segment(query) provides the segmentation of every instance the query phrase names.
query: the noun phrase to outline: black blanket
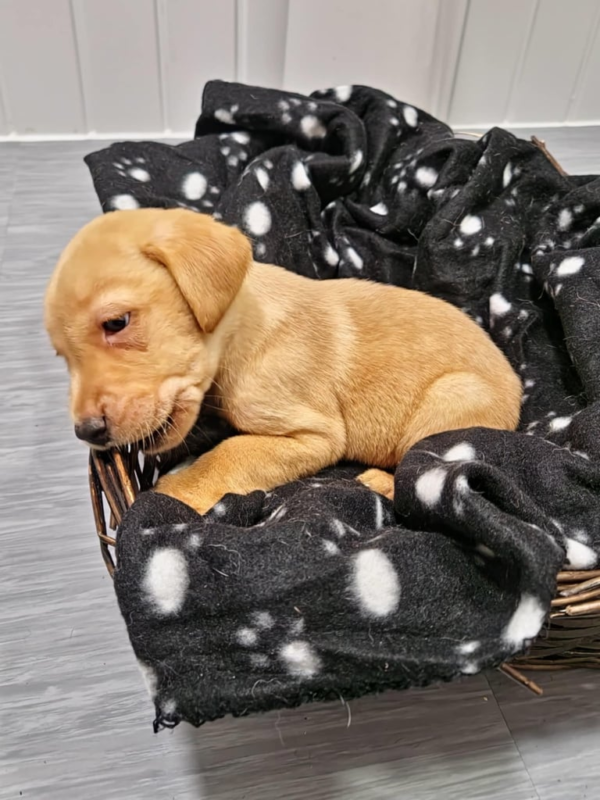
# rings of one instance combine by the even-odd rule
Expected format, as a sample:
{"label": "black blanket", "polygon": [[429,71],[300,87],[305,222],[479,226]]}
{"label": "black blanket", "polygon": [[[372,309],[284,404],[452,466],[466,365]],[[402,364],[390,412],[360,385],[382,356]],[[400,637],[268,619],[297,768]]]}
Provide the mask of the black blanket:
{"label": "black blanket", "polygon": [[207,85],[194,140],[175,147],[158,143],[119,143],[86,157],[104,211],[142,206],[186,206],[239,226],[252,239],[255,257],[317,279],[355,276],[423,290],[455,303],[489,331],[521,376],[525,392],[519,433],[475,429],[438,435],[417,445],[397,467],[395,505],[353,481],[360,467],[346,464],[269,493],[227,497],[203,518],[168,496],[141,495],[119,529],[115,586],[130,638],[156,706],[155,729],[185,720],[195,725],[228,714],[245,714],[319,699],[348,698],[372,691],[420,685],[477,672],[522,652],[540,631],[555,589],[555,575],[564,563],[579,569],[595,567],[600,549],[600,438],[598,434],[600,371],[600,179],[562,176],[537,147],[497,128],[478,140],[457,139],[447,126],[423,112],[369,87],[347,86],[303,96],[215,81]]}

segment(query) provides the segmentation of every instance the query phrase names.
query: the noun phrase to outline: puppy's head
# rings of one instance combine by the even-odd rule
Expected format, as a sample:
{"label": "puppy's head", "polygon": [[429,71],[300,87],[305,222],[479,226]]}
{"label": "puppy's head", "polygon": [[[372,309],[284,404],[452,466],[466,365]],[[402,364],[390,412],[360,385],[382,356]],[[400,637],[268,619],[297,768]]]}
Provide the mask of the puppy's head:
{"label": "puppy's head", "polygon": [[216,372],[225,317],[241,287],[251,261],[251,248],[243,234],[204,215],[185,210],[144,209],[109,213],[92,221],[75,236],[63,253],[48,286],[45,301],[45,325],[57,353],[66,359],[71,379],[70,404],[76,434],[93,446],[104,448],[142,441],[149,452],[159,452],[179,445],[196,421],[202,399]]}

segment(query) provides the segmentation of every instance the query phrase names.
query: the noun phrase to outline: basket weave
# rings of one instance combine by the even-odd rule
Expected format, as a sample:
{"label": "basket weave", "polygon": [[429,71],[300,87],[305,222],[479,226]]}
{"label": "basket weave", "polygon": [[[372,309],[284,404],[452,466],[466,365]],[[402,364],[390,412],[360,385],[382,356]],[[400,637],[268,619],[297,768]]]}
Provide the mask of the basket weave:
{"label": "basket weave", "polygon": [[[579,667],[600,668],[600,570],[560,572],[557,577],[557,596],[552,602],[552,608],[542,631],[528,653],[501,667],[502,671],[537,694],[543,691],[531,680],[524,675],[520,670],[558,670]],[[140,492],[151,488],[158,473],[166,471],[178,460],[176,454],[154,457],[143,454],[134,447],[104,452],[91,451],[89,463],[89,480],[94,517],[102,555],[109,574],[113,575],[115,567],[114,550],[117,541],[110,531],[115,531],[125,513]]]}

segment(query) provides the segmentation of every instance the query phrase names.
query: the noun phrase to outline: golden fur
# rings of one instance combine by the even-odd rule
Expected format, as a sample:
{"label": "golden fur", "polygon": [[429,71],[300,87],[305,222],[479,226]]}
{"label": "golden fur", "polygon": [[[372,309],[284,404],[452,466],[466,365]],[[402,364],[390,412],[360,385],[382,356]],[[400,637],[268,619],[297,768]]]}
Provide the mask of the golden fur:
{"label": "golden fur", "polygon": [[[243,433],[219,445],[183,471],[161,478],[156,488],[204,513],[228,492],[247,493],[302,478],[346,457],[379,468],[393,468],[413,444],[432,433],[475,426],[515,429],[520,414],[521,384],[504,356],[481,329],[457,308],[426,294],[354,279],[314,282],[278,267],[252,262],[250,242],[238,231],[192,211],[148,209],[110,213],[88,223],[64,249],[46,294],[46,326],[57,352],[66,359],[71,377],[71,413],[76,423],[88,418],[105,418],[111,438],[106,446],[119,446],[152,436],[151,449],[157,452],[178,445],[194,425],[203,399]],[[362,480],[389,497],[393,483],[390,475],[370,469]],[[115,334],[106,334],[101,323],[130,313],[128,327]]]}

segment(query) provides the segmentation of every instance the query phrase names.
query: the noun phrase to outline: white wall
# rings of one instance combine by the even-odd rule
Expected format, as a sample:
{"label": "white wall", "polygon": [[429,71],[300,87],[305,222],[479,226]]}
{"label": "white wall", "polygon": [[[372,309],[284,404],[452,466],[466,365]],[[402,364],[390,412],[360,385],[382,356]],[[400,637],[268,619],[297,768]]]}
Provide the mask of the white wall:
{"label": "white wall", "polygon": [[0,0],[0,135],[20,137],[90,135],[158,135],[169,132],[188,136],[199,111],[202,86],[210,78],[237,79],[249,83],[307,91],[341,83],[361,82],[381,86],[414,103],[430,108],[449,102],[448,61],[455,65],[467,0],[323,0]]}
{"label": "white wall", "polygon": [[309,0],[0,0],[0,137],[132,136],[189,135],[200,108],[201,89],[208,79],[219,78],[304,91],[344,83],[364,83],[379,86],[462,127],[500,123],[576,122],[600,119],[600,0]]}
{"label": "white wall", "polygon": [[470,0],[450,104],[449,121],[457,127],[503,124],[528,127],[532,124],[572,124],[599,123],[600,117],[600,0]]}

